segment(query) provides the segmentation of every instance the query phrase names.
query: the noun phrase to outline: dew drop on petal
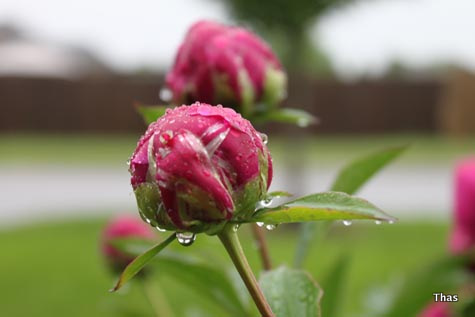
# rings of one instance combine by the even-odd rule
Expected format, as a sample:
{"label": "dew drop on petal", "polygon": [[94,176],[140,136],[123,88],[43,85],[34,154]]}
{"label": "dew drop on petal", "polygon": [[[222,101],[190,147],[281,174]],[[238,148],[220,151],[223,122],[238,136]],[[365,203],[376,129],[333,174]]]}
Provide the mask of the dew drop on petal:
{"label": "dew drop on petal", "polygon": [[342,221],[343,225],[347,226],[351,226],[352,225],[352,221],[348,220],[344,220]]}
{"label": "dew drop on petal", "polygon": [[268,137],[267,135],[263,133],[259,133],[261,139],[264,144],[267,144],[268,142]]}
{"label": "dew drop on petal", "polygon": [[176,237],[179,243],[183,246],[191,246],[196,239],[196,235],[194,233],[186,232],[177,232],[176,235]]}

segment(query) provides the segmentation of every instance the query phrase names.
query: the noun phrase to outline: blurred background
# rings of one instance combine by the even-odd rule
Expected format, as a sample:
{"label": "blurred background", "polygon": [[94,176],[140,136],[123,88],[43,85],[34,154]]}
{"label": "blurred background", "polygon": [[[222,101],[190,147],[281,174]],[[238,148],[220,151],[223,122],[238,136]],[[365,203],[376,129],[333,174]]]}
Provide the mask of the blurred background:
{"label": "blurred background", "polygon": [[[247,26],[269,42],[289,72],[289,91],[285,106],[305,109],[320,118],[320,124],[306,129],[270,124],[257,128],[268,134],[276,175],[272,188],[302,194],[326,190],[340,168],[351,159],[391,145],[411,144],[410,149],[402,157],[372,180],[359,194],[400,219],[399,224],[383,226],[356,224],[349,228],[336,225],[323,249],[306,266],[317,277],[338,253],[351,252],[353,257],[345,312],[352,317],[365,309],[369,293],[415,266],[445,253],[452,212],[452,173],[454,165],[461,158],[473,155],[475,126],[475,44],[473,40],[475,3],[470,0],[260,0],[194,0],[118,2],[114,1],[4,0],[0,2],[0,241],[0,306],[7,316],[43,316],[64,315],[117,316],[117,296],[106,294],[113,280],[102,267],[96,243],[106,218],[117,213],[136,213],[135,200],[130,186],[126,163],[145,127],[133,106],[134,102],[159,104],[165,74],[172,65],[175,53],[189,26],[200,18]],[[296,235],[295,227],[283,227],[269,235],[276,263],[290,263]],[[138,304],[122,309],[130,316],[146,316]],[[205,237],[199,237],[195,249],[216,243]],[[253,265],[257,265],[251,239],[245,239]],[[191,307],[186,316],[201,316]],[[22,305],[26,297],[30,305]]]}

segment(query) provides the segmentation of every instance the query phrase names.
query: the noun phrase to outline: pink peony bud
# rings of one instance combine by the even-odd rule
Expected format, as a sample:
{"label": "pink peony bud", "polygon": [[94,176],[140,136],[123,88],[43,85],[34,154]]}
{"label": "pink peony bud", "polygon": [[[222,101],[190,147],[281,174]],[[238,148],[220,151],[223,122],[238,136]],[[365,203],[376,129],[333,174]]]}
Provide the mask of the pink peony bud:
{"label": "pink peony bud", "polygon": [[167,111],[165,115],[150,125],[140,140],[130,162],[131,181],[136,197],[139,210],[145,221],[161,229],[197,232],[208,231],[232,219],[238,219],[254,212],[256,202],[264,198],[272,178],[272,166],[270,154],[261,136],[248,121],[244,119],[232,109],[220,106],[214,107],[207,104],[196,103],[190,106],[183,106]]}
{"label": "pink peony bud", "polygon": [[430,304],[417,316],[420,317],[451,317],[452,315],[449,305],[447,302],[435,302]]}
{"label": "pink peony bud", "polygon": [[455,183],[455,200],[454,227],[450,242],[450,250],[456,254],[463,253],[475,247],[475,159],[470,159],[460,163],[456,168]]}
{"label": "pink peony bud", "polygon": [[166,77],[166,83],[173,93],[174,102],[178,104],[198,101],[213,104],[225,104],[236,109],[246,117],[253,114],[257,111],[263,111],[276,106],[286,96],[286,75],[282,68],[280,63],[268,45],[254,34],[243,28],[227,26],[209,21],[201,21],[194,24],[188,32],[184,41],[180,47],[173,67]]}
{"label": "pink peony bud", "polygon": [[146,226],[140,219],[128,216],[120,216],[109,222],[102,233],[101,247],[102,253],[109,265],[116,270],[121,271],[135,258],[119,250],[112,244],[113,239],[126,238],[130,238],[153,239],[154,237],[150,227]]}

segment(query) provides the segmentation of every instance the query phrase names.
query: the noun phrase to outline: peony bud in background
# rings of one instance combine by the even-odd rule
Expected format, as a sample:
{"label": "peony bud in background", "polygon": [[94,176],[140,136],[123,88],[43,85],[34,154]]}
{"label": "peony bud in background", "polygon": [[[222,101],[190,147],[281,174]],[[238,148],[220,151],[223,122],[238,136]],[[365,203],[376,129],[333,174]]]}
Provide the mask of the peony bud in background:
{"label": "peony bud in background", "polygon": [[449,303],[445,302],[435,302],[430,304],[417,316],[420,317],[451,317],[452,315],[449,305]]}
{"label": "peony bud in background", "polygon": [[453,253],[457,254],[466,252],[471,249],[475,248],[475,158],[461,162],[457,167],[455,174],[455,200],[454,223],[454,228],[451,236],[450,245],[450,249]]}
{"label": "peony bud in background", "polygon": [[145,221],[158,228],[168,230],[189,231],[195,233],[217,230],[229,220],[244,217],[254,212],[256,203],[264,198],[272,178],[272,166],[270,154],[266,146],[266,136],[258,133],[249,122],[233,110],[219,106],[211,106],[207,104],[196,103],[190,106],[182,106],[166,112],[166,114],[150,125],[140,140],[130,162],[131,181],[140,212]]}
{"label": "peony bud in background", "polygon": [[150,227],[146,225],[139,219],[129,216],[121,216],[112,220],[107,224],[102,233],[101,246],[101,251],[107,262],[113,269],[120,272],[134,259],[134,257],[124,253],[116,248],[112,243],[113,240],[121,238],[137,238],[150,240],[154,238],[154,235]]}
{"label": "peony bud in background", "polygon": [[246,117],[274,108],[285,98],[287,81],[285,72],[283,71],[280,63],[268,45],[254,34],[244,28],[232,27],[208,21],[201,21],[194,24],[188,32],[184,41],[180,47],[172,70],[167,74],[166,83],[172,92],[174,101],[177,104],[199,101],[211,104],[223,104],[235,109]]}

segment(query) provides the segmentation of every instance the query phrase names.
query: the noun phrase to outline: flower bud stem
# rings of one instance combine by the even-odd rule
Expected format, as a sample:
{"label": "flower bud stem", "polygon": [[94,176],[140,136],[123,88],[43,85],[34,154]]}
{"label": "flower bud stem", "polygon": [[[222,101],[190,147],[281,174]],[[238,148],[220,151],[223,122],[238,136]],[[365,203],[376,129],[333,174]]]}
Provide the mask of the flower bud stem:
{"label": "flower bud stem", "polygon": [[236,268],[244,282],[259,311],[263,317],[275,317],[255,277],[244,253],[238,238],[238,236],[233,227],[233,224],[228,224],[218,235]]}

